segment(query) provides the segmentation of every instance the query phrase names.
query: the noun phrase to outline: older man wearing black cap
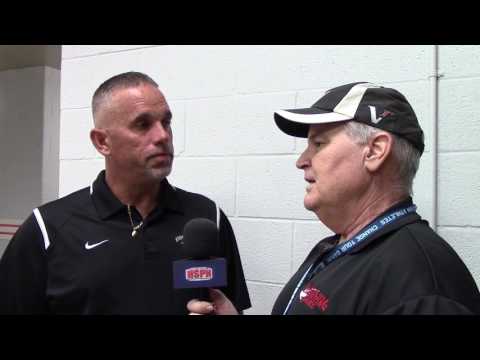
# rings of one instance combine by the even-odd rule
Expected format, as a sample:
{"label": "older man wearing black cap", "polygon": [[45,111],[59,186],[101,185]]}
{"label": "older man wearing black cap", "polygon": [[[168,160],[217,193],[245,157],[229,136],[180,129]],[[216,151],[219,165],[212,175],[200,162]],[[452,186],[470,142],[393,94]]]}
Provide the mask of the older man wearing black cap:
{"label": "older man wearing black cap", "polygon": [[[480,314],[480,294],[474,280],[463,262],[445,240],[438,236],[418,214],[411,197],[412,185],[424,147],[424,136],[413,109],[403,95],[396,90],[365,82],[358,82],[337,87],[328,91],[310,108],[277,111],[274,115],[277,126],[288,135],[308,138],[308,146],[297,161],[297,167],[303,170],[307,184],[304,205],[336,234],[320,241],[312,250],[298,270],[283,288],[273,307],[273,314]],[[211,290],[213,304],[191,301],[188,306],[192,313],[206,313],[210,310],[217,314],[235,314],[235,309],[220,291]]]}

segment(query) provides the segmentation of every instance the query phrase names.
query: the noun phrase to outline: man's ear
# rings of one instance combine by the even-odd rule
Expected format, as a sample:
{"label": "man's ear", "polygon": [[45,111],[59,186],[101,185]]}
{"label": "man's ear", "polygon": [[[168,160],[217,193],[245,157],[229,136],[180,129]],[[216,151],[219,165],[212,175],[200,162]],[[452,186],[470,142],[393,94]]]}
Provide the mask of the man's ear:
{"label": "man's ear", "polygon": [[392,135],[387,132],[382,131],[372,136],[367,145],[366,150],[365,159],[364,159],[366,168],[371,172],[376,172],[384,164],[386,160],[390,155],[392,151],[393,143],[393,139]]}
{"label": "man's ear", "polygon": [[110,154],[110,145],[108,136],[106,130],[102,129],[94,128],[90,131],[90,138],[92,142],[92,143],[97,150],[99,152],[103,155],[106,156]]}

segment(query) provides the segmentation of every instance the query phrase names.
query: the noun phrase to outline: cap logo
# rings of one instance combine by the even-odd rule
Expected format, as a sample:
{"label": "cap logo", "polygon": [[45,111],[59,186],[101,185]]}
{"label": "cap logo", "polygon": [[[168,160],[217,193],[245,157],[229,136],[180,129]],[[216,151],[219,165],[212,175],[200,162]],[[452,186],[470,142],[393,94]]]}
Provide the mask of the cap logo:
{"label": "cap logo", "polygon": [[376,124],[381,120],[388,116],[393,115],[393,113],[387,110],[383,111],[382,114],[381,113],[379,117],[377,117],[376,112],[376,108],[373,106],[369,106],[370,110],[371,119],[372,123]]}
{"label": "cap logo", "polygon": [[387,110],[385,110],[380,116],[382,119],[388,116],[393,115],[393,113]]}
{"label": "cap logo", "polygon": [[371,120],[372,123],[377,124],[382,118],[383,117],[379,117],[377,118],[376,112],[376,108],[373,106],[369,106],[370,110]]}

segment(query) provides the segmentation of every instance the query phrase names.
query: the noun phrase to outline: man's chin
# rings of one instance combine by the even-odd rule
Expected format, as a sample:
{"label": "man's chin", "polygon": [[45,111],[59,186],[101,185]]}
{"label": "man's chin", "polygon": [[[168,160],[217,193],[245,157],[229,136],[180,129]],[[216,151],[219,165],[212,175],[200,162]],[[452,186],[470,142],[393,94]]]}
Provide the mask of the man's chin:
{"label": "man's chin", "polygon": [[150,178],[156,180],[160,181],[164,179],[171,173],[172,167],[170,166],[171,167],[163,168],[149,168],[147,172]]}
{"label": "man's chin", "polygon": [[306,210],[313,211],[314,209],[314,208],[311,203],[305,200],[304,201],[304,206]]}

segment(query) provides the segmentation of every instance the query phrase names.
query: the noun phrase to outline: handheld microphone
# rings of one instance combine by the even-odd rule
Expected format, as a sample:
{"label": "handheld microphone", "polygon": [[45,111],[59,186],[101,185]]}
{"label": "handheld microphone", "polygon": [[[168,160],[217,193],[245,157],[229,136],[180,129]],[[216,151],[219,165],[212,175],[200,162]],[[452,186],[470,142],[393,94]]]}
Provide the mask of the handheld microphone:
{"label": "handheld microphone", "polygon": [[174,289],[223,287],[227,285],[226,266],[226,260],[219,257],[219,234],[215,223],[205,218],[196,218],[191,220],[184,226],[183,235],[182,260],[174,261],[173,265]]}

